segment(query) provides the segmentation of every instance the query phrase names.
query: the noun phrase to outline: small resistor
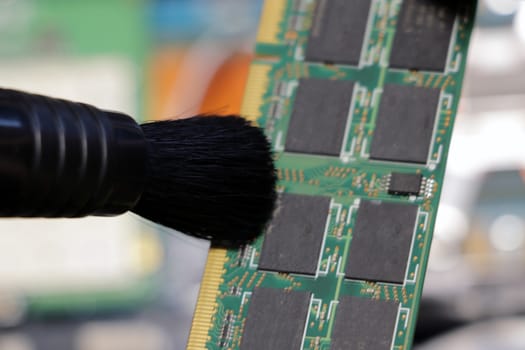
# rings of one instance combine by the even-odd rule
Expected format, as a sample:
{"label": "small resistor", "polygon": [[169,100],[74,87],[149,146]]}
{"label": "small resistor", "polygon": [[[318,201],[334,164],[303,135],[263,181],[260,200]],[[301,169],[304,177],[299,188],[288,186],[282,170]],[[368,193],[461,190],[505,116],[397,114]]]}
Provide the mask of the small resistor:
{"label": "small resistor", "polygon": [[431,198],[434,194],[435,186],[436,186],[436,182],[434,179],[430,178],[425,178],[422,187],[422,195],[427,198]]}

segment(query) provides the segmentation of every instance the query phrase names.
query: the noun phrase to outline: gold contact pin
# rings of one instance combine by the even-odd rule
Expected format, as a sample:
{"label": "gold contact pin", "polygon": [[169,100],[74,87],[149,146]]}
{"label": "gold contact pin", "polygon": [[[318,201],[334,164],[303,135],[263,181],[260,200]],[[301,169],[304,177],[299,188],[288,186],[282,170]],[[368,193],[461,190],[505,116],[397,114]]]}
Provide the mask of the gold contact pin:
{"label": "gold contact pin", "polygon": [[217,307],[217,303],[216,299],[219,294],[219,287],[223,280],[222,276],[224,272],[224,267],[227,260],[227,250],[220,248],[211,248],[209,252],[205,269],[197,302],[197,306],[195,311],[187,347],[187,350],[207,350],[206,344],[208,340],[208,333],[213,325],[213,317]]}
{"label": "gold contact pin", "polygon": [[263,99],[264,95],[267,90],[270,81],[269,74],[272,67],[267,64],[253,63],[250,68],[246,89],[246,93],[244,97],[241,109],[241,114],[246,118],[256,124],[262,114],[260,108],[263,103]]}
{"label": "gold contact pin", "polygon": [[261,16],[259,30],[257,38],[257,42],[275,44],[279,43],[279,38],[278,38],[280,31],[279,25],[283,18],[286,7],[286,0],[265,0],[263,10]]}

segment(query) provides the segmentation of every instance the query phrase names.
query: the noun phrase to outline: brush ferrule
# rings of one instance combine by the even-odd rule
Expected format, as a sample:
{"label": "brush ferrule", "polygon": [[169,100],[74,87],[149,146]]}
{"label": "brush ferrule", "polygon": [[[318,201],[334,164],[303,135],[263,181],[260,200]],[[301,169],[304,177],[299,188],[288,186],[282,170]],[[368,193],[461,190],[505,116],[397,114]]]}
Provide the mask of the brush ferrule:
{"label": "brush ferrule", "polygon": [[143,190],[147,152],[147,146],[142,130],[132,118],[123,114],[103,111],[89,105],[10,90],[0,89],[0,194],[0,217],[78,217],[90,215],[117,215],[133,208],[140,198]]}

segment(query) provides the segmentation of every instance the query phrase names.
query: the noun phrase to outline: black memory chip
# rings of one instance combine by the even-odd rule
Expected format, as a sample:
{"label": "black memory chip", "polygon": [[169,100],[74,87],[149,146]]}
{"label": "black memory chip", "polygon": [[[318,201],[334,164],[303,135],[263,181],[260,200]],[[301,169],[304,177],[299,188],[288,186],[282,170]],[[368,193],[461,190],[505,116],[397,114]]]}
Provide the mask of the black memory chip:
{"label": "black memory chip", "polygon": [[446,66],[448,53],[454,24],[460,1],[456,0],[404,0],[402,4],[390,59],[390,67],[397,68],[433,71],[444,71]]}
{"label": "black memory chip", "polygon": [[248,313],[240,346],[240,350],[300,350],[302,342],[311,295],[309,292],[295,291],[286,291],[283,289],[276,289],[256,287],[251,297],[248,307]]}
{"label": "black memory chip", "polygon": [[371,0],[318,0],[306,50],[305,57],[307,61],[335,63],[354,65],[358,65],[365,36],[369,13],[371,4]]}
{"label": "black memory chip", "polygon": [[379,107],[378,115],[371,145],[370,154],[370,159],[401,162],[418,163],[427,163],[433,133],[436,115],[439,108],[440,93],[439,89],[391,84],[385,84]]}
{"label": "black memory chip", "polygon": [[357,212],[356,222],[353,231],[345,273],[346,277],[352,279],[403,284],[416,222],[418,209],[417,205],[369,201],[362,201]]}
{"label": "black memory chip", "polygon": [[326,224],[330,208],[330,197],[291,194],[283,194],[280,199],[273,219],[268,230],[265,235],[264,241],[259,262],[259,269],[288,273],[294,273],[310,275],[315,275],[316,272]]}
{"label": "black memory chip", "polygon": [[350,81],[342,81],[323,79],[300,79],[296,95],[292,114],[286,138],[285,151],[291,152],[338,156],[341,150],[354,87],[354,83]]}
{"label": "black memory chip", "polygon": [[392,345],[395,328],[398,315],[399,303],[392,301],[373,300],[349,296],[343,296],[336,308],[334,331],[332,335],[331,350],[347,350],[351,349],[368,350],[390,350]]}
{"label": "black memory chip", "polygon": [[398,195],[418,195],[421,189],[422,175],[420,174],[415,174],[397,173],[395,172],[390,175],[389,179],[388,192],[389,194]]}

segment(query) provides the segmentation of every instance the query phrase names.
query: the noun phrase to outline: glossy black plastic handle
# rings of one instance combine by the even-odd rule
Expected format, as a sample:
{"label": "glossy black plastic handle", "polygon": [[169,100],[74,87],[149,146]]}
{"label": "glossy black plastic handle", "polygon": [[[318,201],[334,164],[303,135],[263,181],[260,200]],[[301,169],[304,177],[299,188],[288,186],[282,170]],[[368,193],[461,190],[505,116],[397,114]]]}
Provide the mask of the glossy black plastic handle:
{"label": "glossy black plastic handle", "polygon": [[134,207],[141,195],[143,188],[147,151],[147,145],[140,127],[131,117],[118,113],[102,111],[92,106],[8,89],[0,89],[0,217],[79,217],[89,215],[118,215]]}

